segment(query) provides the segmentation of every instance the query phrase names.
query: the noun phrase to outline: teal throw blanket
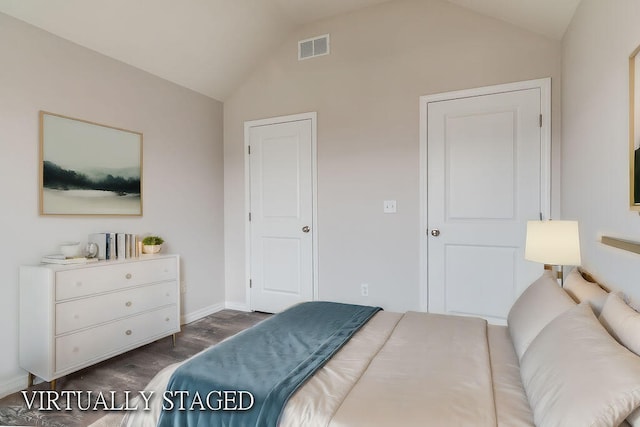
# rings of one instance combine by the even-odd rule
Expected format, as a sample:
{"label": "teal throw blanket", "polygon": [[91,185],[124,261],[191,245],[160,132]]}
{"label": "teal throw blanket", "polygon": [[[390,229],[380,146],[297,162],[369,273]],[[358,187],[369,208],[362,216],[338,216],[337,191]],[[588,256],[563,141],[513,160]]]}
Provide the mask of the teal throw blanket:
{"label": "teal throw blanket", "polygon": [[275,427],[287,401],[293,393],[346,343],[380,308],[327,302],[310,302],[297,305],[258,324],[216,345],[185,363],[176,370],[170,380],[164,398],[164,409],[158,423],[158,427]]}

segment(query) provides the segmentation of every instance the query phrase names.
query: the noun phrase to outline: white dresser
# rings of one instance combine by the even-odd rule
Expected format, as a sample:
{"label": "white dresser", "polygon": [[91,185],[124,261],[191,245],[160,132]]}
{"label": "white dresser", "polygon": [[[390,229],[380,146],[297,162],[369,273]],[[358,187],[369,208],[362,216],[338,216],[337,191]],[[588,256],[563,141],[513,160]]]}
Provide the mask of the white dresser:
{"label": "white dresser", "polygon": [[146,255],[139,258],[77,265],[54,265],[20,266],[20,366],[30,373],[30,385],[34,375],[52,383],[52,389],[57,378],[135,348],[180,331],[179,255]]}

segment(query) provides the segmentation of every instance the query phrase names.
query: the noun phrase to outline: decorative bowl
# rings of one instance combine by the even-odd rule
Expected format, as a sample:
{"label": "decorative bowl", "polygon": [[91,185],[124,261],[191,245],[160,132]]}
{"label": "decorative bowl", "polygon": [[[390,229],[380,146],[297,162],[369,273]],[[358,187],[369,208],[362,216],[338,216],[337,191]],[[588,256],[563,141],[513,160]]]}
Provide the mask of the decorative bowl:
{"label": "decorative bowl", "polygon": [[60,250],[63,255],[67,258],[71,258],[76,257],[80,255],[80,242],[65,242],[60,245]]}
{"label": "decorative bowl", "polygon": [[162,247],[162,245],[143,245],[142,251],[146,254],[154,254],[159,253]]}

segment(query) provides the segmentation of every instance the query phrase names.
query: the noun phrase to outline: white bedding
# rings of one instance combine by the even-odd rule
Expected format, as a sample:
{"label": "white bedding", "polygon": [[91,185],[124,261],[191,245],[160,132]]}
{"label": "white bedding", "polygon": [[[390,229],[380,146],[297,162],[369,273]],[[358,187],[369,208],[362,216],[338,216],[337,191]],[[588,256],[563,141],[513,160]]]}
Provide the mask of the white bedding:
{"label": "white bedding", "polygon": [[[584,301],[573,301],[557,284],[555,277],[546,271],[515,302],[509,314],[509,327],[489,326],[483,319],[412,312],[404,314],[379,312],[351,338],[349,342],[293,394],[284,409],[279,425],[283,427],[318,426],[326,427],[445,426],[466,426],[533,427],[535,419],[539,426],[552,427],[579,424],[607,427],[640,425],[640,360],[635,349],[638,314],[621,303],[605,307],[605,317],[599,322],[592,310],[591,296],[599,297],[598,293],[582,291],[581,287],[592,285],[574,273],[574,294],[588,296]],[[131,426],[155,426],[160,414],[162,400],[152,400],[152,410],[143,412],[110,415],[94,423],[92,427]],[[149,384],[147,390],[161,396],[177,364],[160,372]],[[609,331],[600,324],[603,319]]]}
{"label": "white bedding", "polygon": [[[324,366],[294,394],[285,407],[280,423],[282,427],[319,426],[343,427],[352,426],[470,426],[533,426],[531,414],[518,373],[518,361],[505,328],[488,326],[483,319],[412,312],[401,314],[382,311],[377,314]],[[104,427],[114,425],[139,426],[155,426],[160,413],[161,400],[154,399],[151,411],[129,412],[125,418],[113,416],[100,420],[94,427]],[[157,396],[162,394],[173,371],[177,368],[177,364],[164,369],[149,384],[146,390],[154,390]]]}
{"label": "white bedding", "polygon": [[402,317],[393,333],[356,384],[332,419],[330,426],[338,427],[360,425],[372,427],[395,426],[475,426],[479,427],[496,425],[486,321],[476,318],[409,312]]}
{"label": "white bedding", "polygon": [[534,425],[533,417],[521,379],[518,359],[510,338],[509,332],[506,326],[488,325],[488,336],[491,359],[491,366],[493,379],[494,399],[496,406],[497,425],[501,427],[530,427]]}

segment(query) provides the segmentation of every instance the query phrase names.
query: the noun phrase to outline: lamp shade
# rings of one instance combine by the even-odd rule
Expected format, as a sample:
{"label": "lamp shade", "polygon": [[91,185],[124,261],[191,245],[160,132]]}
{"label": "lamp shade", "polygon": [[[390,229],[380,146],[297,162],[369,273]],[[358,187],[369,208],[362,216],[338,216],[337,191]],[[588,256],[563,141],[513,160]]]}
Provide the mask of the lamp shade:
{"label": "lamp shade", "polygon": [[581,265],[579,234],[577,221],[554,221],[528,221],[527,226],[525,254],[525,259],[536,262],[553,265]]}

